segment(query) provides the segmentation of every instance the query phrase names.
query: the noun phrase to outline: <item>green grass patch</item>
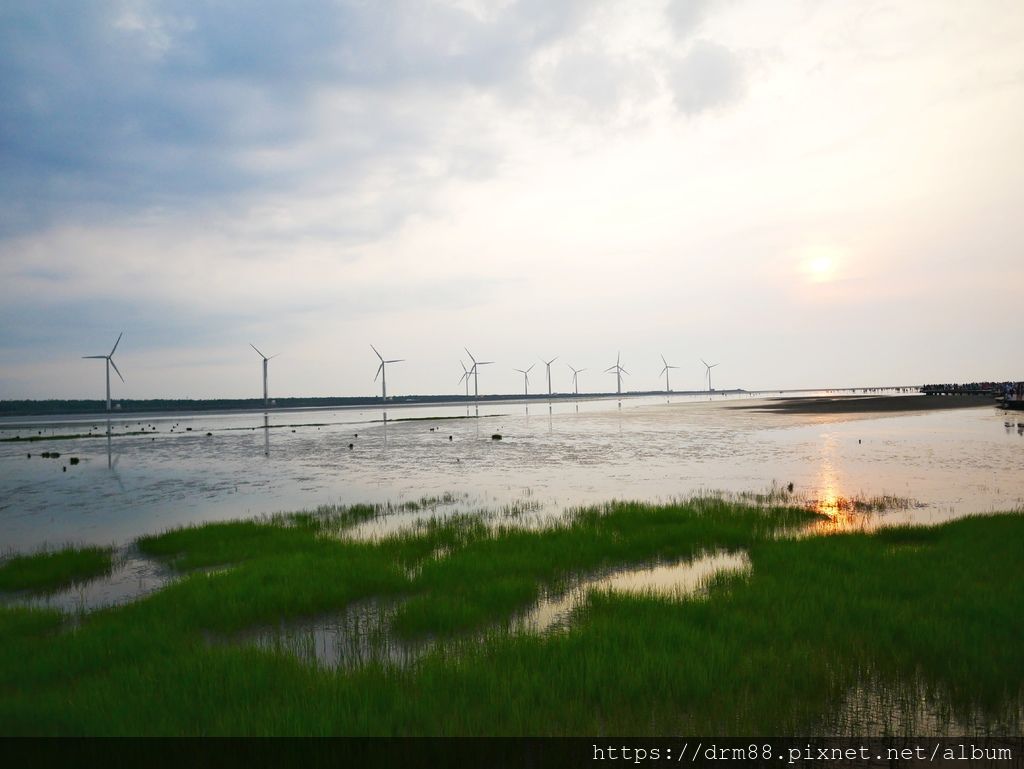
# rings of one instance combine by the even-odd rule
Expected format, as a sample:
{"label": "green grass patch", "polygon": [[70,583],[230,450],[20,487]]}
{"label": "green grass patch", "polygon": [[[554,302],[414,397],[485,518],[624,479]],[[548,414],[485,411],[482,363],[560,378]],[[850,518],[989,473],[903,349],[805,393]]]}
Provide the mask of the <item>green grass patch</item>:
{"label": "green grass patch", "polygon": [[[1006,514],[964,519],[932,528],[908,527],[792,540],[778,535],[809,520],[805,510],[782,507],[768,509],[708,499],[664,506],[621,503],[576,512],[558,526],[532,531],[495,527],[472,515],[431,521],[373,543],[340,538],[352,512],[332,509],[264,521],[211,524],[143,539],[139,546],[184,568],[230,563],[226,571],[190,575],[136,603],[93,613],[64,633],[59,614],[0,608],[0,721],[6,734],[319,735],[715,734],[744,735],[865,733],[851,722],[849,703],[866,691],[883,691],[894,729],[911,722],[922,702],[936,703],[945,717],[930,730],[1022,729],[1024,606],[1024,515]],[[371,665],[344,672],[308,666],[282,652],[230,643],[239,631],[337,611],[374,596],[402,601],[395,632],[451,638],[410,667]],[[592,591],[568,630],[540,636],[504,632],[502,622],[546,590],[569,584],[575,576],[638,563],[680,559],[715,549],[745,549],[753,565],[750,574],[718,577],[705,595],[689,599]]]}
{"label": "green grass patch", "polygon": [[31,555],[13,555],[0,564],[0,591],[53,591],[109,574],[113,569],[112,549],[99,547],[70,547],[59,551],[39,553]]}

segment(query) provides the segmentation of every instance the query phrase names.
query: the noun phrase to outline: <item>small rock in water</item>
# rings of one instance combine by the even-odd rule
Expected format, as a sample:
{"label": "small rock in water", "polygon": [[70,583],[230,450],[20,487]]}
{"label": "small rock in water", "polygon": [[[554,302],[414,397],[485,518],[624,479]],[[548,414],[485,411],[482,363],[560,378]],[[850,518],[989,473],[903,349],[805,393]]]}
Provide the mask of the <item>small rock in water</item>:
{"label": "small rock in water", "polygon": [[65,466],[62,466],[62,472],[66,472],[67,468],[66,464]]}
{"label": "small rock in water", "polygon": [[453,440],[453,436],[451,435],[449,435],[449,441],[452,441]]}
{"label": "small rock in water", "polygon": [[496,433],[491,436],[492,440],[502,440],[502,435],[498,433]]}
{"label": "small rock in water", "polygon": [[80,461],[81,460],[77,457],[71,457],[69,461],[71,465],[78,465]]}
{"label": "small rock in water", "polygon": [[793,493],[794,486],[793,482],[789,482],[786,488],[789,493]]}
{"label": "small rock in water", "polygon": [[349,442],[348,447],[350,450],[354,448],[354,444]]}
{"label": "small rock in water", "polygon": [[208,437],[212,437],[212,432],[207,432],[206,435]]}

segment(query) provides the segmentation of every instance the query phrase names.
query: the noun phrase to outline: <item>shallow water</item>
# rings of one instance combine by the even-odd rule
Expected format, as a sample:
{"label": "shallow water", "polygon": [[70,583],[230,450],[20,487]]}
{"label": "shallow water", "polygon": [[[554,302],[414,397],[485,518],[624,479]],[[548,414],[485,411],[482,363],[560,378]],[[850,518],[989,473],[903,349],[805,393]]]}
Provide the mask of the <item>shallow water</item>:
{"label": "shallow water", "polygon": [[[390,624],[400,604],[397,600],[368,600],[356,602],[337,615],[281,623],[276,628],[263,628],[244,635],[238,641],[293,655],[304,661],[321,667],[350,669],[373,663],[407,667],[429,652],[445,647],[457,652],[460,644],[480,642],[480,635],[445,640],[431,639],[408,641],[395,638],[390,631]],[[591,590],[658,595],[679,598],[700,592],[714,575],[727,572],[748,572],[751,564],[746,553],[721,551],[673,563],[622,569],[591,577],[572,580],[568,591],[544,593],[536,604],[488,632],[540,634],[568,629],[575,611],[584,605]]]}
{"label": "shallow water", "polygon": [[127,548],[116,556],[110,574],[74,584],[56,591],[42,592],[25,591],[17,593],[0,593],[0,605],[25,606],[54,609],[72,614],[79,614],[126,603],[139,599],[167,585],[178,576],[161,562],[144,557],[133,548]]}
{"label": "shallow water", "polygon": [[[710,490],[756,491],[793,482],[797,494],[834,513],[834,528],[888,522],[939,521],[968,513],[1020,508],[1024,503],[1024,416],[987,407],[907,414],[799,415],[736,410],[753,398],[672,397],[545,403],[487,403],[479,406],[390,407],[386,423],[380,410],[352,409],[218,415],[200,414],[114,419],[108,440],[105,421],[91,418],[0,422],[0,438],[94,432],[91,438],[0,443],[0,551],[23,551],[70,542],[95,544],[128,543],[137,536],[184,524],[335,504],[400,502],[455,492],[454,512],[511,506],[554,517],[572,507],[616,498],[664,501]],[[841,499],[884,495],[913,500],[912,505],[869,516],[842,510]],[[399,513],[371,524],[379,534],[432,511]],[[39,458],[43,451],[59,451],[59,459]]]}

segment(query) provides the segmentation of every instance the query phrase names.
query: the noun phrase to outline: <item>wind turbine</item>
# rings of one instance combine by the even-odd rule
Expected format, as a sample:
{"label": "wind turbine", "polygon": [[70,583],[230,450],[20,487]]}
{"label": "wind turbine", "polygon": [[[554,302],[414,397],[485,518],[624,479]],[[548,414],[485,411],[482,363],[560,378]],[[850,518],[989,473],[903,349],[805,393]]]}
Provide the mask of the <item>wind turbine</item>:
{"label": "wind turbine", "polygon": [[385,360],[373,345],[371,343],[371,347],[380,360],[380,365],[375,376],[374,381],[380,376],[382,383],[382,400],[386,400],[386,364],[399,362],[403,362],[404,359]]}
{"label": "wind turbine", "polygon": [[466,382],[466,397],[469,398],[469,377],[473,370],[471,369],[467,369],[465,364],[460,359],[459,364],[462,368],[462,376],[458,378],[461,385],[464,379]]}
{"label": "wind turbine", "polygon": [[269,407],[268,388],[268,361],[278,355],[266,356],[251,343],[250,346],[261,356],[262,360],[263,388],[265,408]]}
{"label": "wind turbine", "polygon": [[513,369],[516,371],[524,374],[524,394],[528,396],[528,374],[536,364],[533,364],[525,370],[517,369]]}
{"label": "wind turbine", "polygon": [[467,369],[464,364],[460,359],[460,364],[463,370],[463,374],[460,378],[459,383],[465,382],[465,387],[466,391],[465,396],[468,400],[468,390],[469,380],[471,373],[471,369]]}
{"label": "wind turbine", "polygon": [[606,369],[605,373],[609,373],[614,372],[617,377],[617,394],[621,396],[621,377],[623,373],[628,374],[628,373],[620,364],[620,359],[621,355],[620,352],[617,356],[616,364]]}
{"label": "wind turbine", "polygon": [[701,358],[700,360],[706,368],[706,374],[708,382],[708,391],[709,393],[714,391],[712,387],[711,369],[719,365],[719,363],[713,364],[709,364]]}
{"label": "wind turbine", "polygon": [[477,361],[467,348],[464,348],[473,362],[473,366],[471,368],[469,373],[474,377],[474,397],[478,399],[478,367],[482,365],[487,365],[495,363],[492,361]]}
{"label": "wind turbine", "polygon": [[121,332],[118,337],[109,355],[83,356],[83,359],[102,359],[106,360],[106,410],[111,412],[110,377],[110,368],[113,367],[115,371],[124,383],[123,376],[114,363],[112,357],[122,337],[124,332]]}
{"label": "wind turbine", "polygon": [[545,363],[547,371],[548,394],[550,398],[552,394],[551,377],[550,365],[557,359],[557,356],[549,361],[545,361],[541,358],[540,360]]}
{"label": "wind turbine", "polygon": [[571,366],[572,365],[567,364],[573,373],[573,378],[572,378],[575,395],[579,396],[578,395],[578,374],[587,370],[584,368],[578,370]]}
{"label": "wind turbine", "polygon": [[661,373],[666,376],[666,392],[671,393],[670,381],[669,378],[669,369],[678,369],[678,366],[673,366],[668,364],[663,355],[660,355],[663,361],[664,367]]}

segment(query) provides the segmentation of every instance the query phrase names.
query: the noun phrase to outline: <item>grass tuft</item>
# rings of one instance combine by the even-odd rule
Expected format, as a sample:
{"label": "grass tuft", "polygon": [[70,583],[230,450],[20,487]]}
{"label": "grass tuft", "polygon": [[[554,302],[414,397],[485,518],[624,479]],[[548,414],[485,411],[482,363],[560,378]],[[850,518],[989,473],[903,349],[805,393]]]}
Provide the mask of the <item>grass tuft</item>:
{"label": "grass tuft", "polygon": [[0,564],[0,591],[56,591],[72,585],[110,574],[113,568],[112,549],[99,547],[69,547],[55,552],[44,552],[31,555],[13,555]]}

